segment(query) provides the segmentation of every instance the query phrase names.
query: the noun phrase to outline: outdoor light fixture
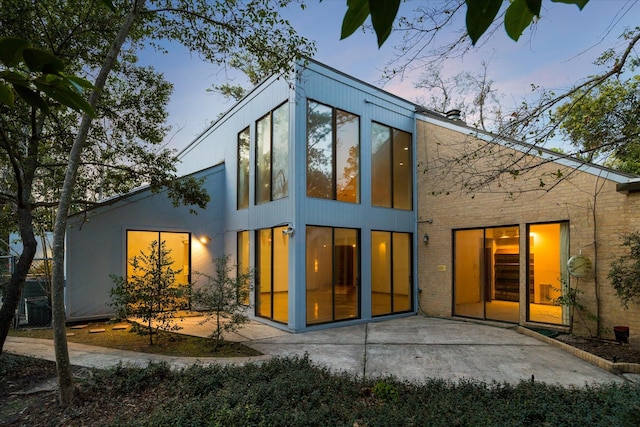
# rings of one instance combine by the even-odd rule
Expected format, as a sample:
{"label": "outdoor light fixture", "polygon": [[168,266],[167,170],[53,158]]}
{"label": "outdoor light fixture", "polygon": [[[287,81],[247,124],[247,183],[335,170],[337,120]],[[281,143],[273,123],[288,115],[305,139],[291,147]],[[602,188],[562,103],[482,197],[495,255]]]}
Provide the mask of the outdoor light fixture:
{"label": "outdoor light fixture", "polygon": [[430,243],[429,242],[429,236],[428,234],[424,234],[423,238],[423,242],[426,244]]}
{"label": "outdoor light fixture", "polygon": [[206,245],[207,244],[211,241],[211,238],[209,236],[203,235],[205,236],[201,236],[199,239],[201,243]]}
{"label": "outdoor light fixture", "polygon": [[283,235],[289,236],[293,236],[295,232],[295,231],[292,225],[288,225],[287,227],[282,230]]}

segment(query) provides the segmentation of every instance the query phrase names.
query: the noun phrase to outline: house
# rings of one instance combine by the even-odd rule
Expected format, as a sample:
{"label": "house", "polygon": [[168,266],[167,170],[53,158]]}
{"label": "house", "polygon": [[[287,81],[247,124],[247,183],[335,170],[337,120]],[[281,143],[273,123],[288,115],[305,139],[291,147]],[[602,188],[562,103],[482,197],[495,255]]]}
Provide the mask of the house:
{"label": "house", "polygon": [[[640,229],[640,198],[638,177],[564,156],[558,153],[481,132],[462,122],[427,113],[417,116],[417,160],[422,174],[418,173],[418,236],[429,236],[428,244],[418,245],[418,271],[421,309],[430,315],[510,322],[535,328],[566,330],[571,326],[577,335],[596,336],[599,328],[603,336],[613,337],[613,326],[629,325],[632,337],[640,334],[640,312],[636,307],[624,310],[607,278],[610,263],[624,253],[621,243],[623,234]],[[583,309],[572,314],[569,306],[557,305],[557,299],[574,295]]]}
{"label": "house", "polygon": [[70,218],[67,239],[67,313],[69,321],[110,316],[109,291],[114,286],[110,274],[126,276],[127,260],[155,240],[165,240],[184,281],[198,281],[195,272],[212,273],[212,257],[228,253],[241,269],[253,268],[255,275],[251,314],[267,323],[295,332],[337,323],[362,322],[378,317],[416,314],[416,288],[415,238],[416,220],[415,153],[415,106],[411,103],[310,60],[306,68],[299,65],[294,83],[274,76],[258,86],[180,153],[179,174],[205,178],[211,201],[207,209],[190,216],[188,207],[174,209],[165,193],[155,193],[142,189]]}
{"label": "house", "polygon": [[[297,65],[294,82],[272,77],[255,88],[180,153],[179,174],[203,178],[212,200],[206,210],[191,215],[188,207],[174,208],[165,193],[141,189],[105,202],[97,207],[70,217],[67,238],[67,316],[72,321],[110,316],[109,291],[114,284],[108,275],[127,275],[127,260],[155,240],[166,241],[184,282],[197,282],[197,272],[211,273],[213,257],[228,253],[242,271],[251,268],[256,273],[249,308],[254,319],[294,332],[422,313],[566,329],[571,324],[570,312],[553,301],[578,286],[587,311],[599,313],[601,327],[624,323],[640,331],[640,320],[635,310],[622,311],[606,281],[606,266],[620,253],[619,234],[637,229],[638,185],[635,177],[508,140],[497,140],[454,119],[419,109],[416,105],[314,61]],[[570,259],[593,263],[597,271],[573,269],[571,277],[566,266]],[[474,187],[495,172],[497,177],[481,191]],[[589,320],[582,327],[574,320],[577,332],[595,327]],[[456,155],[469,154],[465,162],[451,161]],[[516,177],[514,163],[525,168]]]}

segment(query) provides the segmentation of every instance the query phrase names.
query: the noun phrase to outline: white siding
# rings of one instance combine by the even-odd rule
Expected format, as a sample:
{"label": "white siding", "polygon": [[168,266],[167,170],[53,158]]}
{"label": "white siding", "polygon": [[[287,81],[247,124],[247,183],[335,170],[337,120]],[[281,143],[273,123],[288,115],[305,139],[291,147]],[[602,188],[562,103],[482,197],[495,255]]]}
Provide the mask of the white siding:
{"label": "white siding", "polygon": [[[113,205],[105,206],[70,217],[67,233],[66,260],[67,265],[66,292],[67,319],[71,321],[92,318],[102,318],[111,316],[113,311],[109,305],[110,300],[109,292],[113,285],[110,275],[124,276],[126,269],[126,230],[138,230],[178,231],[192,233],[191,253],[192,257],[191,271],[210,272],[212,257],[225,251],[223,238],[224,232],[224,203],[224,167],[219,166],[196,175],[207,177],[205,186],[212,200],[206,210],[197,209],[198,215],[189,213],[189,207],[173,207],[165,192],[153,193],[147,189],[116,201]],[[198,239],[204,235],[211,237],[212,241],[207,245],[202,245]]]}

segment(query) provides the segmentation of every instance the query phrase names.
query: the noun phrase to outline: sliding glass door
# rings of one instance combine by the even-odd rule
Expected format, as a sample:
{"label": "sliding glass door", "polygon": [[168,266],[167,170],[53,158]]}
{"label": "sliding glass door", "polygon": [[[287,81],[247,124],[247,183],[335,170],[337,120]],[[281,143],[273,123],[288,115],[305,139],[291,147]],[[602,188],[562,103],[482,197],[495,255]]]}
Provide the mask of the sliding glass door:
{"label": "sliding glass door", "polygon": [[514,322],[519,322],[520,280],[520,260],[519,227],[515,226],[454,231],[454,314],[460,316]]}

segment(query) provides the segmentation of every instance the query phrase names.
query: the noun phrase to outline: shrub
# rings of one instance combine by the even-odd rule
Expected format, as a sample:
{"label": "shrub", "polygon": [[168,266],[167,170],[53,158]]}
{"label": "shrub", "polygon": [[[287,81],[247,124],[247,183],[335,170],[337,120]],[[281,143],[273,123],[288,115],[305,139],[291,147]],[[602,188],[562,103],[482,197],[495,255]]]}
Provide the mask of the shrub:
{"label": "shrub", "polygon": [[249,318],[246,314],[247,307],[243,303],[248,300],[251,287],[252,272],[233,274],[238,267],[230,264],[228,254],[214,259],[215,274],[211,276],[203,273],[196,273],[206,278],[206,284],[193,291],[193,302],[198,308],[209,312],[201,323],[214,322],[214,328],[209,337],[213,343],[213,351],[217,350],[218,346],[224,339],[224,334],[238,330],[240,326],[248,322]]}
{"label": "shrub", "polygon": [[624,307],[627,309],[630,303],[640,303],[640,232],[635,232],[624,235],[622,245],[629,248],[629,253],[620,257],[612,262],[608,277],[611,282],[611,284]]}

